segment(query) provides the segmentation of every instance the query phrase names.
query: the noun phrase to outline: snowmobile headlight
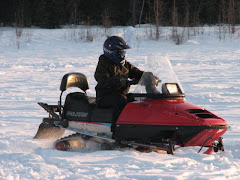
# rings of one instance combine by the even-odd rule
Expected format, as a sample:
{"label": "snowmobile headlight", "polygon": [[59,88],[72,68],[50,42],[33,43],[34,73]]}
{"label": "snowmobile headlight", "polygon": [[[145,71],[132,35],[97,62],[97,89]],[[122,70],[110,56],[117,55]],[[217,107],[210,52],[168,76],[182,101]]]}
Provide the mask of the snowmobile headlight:
{"label": "snowmobile headlight", "polygon": [[165,86],[166,84],[166,88],[169,94],[181,94],[182,93],[178,85],[179,84],[173,83],[166,83]]}

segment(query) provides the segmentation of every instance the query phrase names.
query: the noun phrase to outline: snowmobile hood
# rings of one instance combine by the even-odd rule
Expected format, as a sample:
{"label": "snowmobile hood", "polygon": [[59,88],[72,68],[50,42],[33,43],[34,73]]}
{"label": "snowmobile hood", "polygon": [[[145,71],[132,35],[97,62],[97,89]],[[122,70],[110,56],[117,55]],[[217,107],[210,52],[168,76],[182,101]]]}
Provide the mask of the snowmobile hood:
{"label": "snowmobile hood", "polygon": [[153,125],[163,125],[174,126],[172,125],[181,126],[186,126],[219,125],[226,125],[226,121],[212,113],[183,99],[159,99],[157,100],[143,101],[128,103],[126,109],[128,110],[122,112],[118,121],[119,124],[132,124]]}

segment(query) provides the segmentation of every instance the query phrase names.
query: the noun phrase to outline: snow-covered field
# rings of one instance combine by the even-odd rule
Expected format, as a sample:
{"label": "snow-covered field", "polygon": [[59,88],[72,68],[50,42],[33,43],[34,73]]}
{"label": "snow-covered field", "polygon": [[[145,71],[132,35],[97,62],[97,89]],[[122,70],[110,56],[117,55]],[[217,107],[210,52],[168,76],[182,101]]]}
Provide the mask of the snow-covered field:
{"label": "snow-covered field", "polygon": [[91,42],[77,41],[70,40],[69,30],[65,29],[48,30],[44,29],[24,29],[23,34],[19,41],[19,50],[14,28],[0,28],[0,154],[0,179],[6,180],[43,179],[119,179],[123,180],[128,179],[165,179],[169,180],[180,179],[212,179],[240,179],[240,53],[240,37],[236,35],[223,41],[219,41],[213,27],[206,29],[204,34],[197,37],[192,37],[182,45],[178,46],[168,39],[167,35],[157,42],[144,37],[145,29],[121,28],[114,28],[111,33],[124,37],[133,48],[127,52],[127,59],[143,71],[146,57],[153,54],[169,58],[178,77],[187,95],[186,100],[201,106],[226,119],[231,128],[224,134],[225,152],[221,152],[210,155],[198,154],[199,148],[186,148],[178,149],[175,155],[159,154],[154,152],[148,153],[141,153],[131,150],[96,151],[87,153],[71,152],[63,152],[54,150],[52,146],[53,140],[32,140],[41,121],[48,114],[36,103],[40,101],[56,104],[60,94],[59,88],[61,79],[64,74],[70,72],[82,72],[88,77],[90,84],[89,95],[95,96],[94,88],[96,84],[93,76],[99,56],[102,52],[102,45],[105,39],[101,34],[102,29],[97,27],[93,31],[100,34]]}

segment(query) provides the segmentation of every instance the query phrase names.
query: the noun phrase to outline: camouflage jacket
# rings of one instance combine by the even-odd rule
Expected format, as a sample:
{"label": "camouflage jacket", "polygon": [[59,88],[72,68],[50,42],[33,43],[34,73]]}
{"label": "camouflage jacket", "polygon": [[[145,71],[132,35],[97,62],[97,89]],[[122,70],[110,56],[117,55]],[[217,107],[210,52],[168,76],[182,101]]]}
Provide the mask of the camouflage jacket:
{"label": "camouflage jacket", "polygon": [[107,94],[114,93],[116,93],[127,94],[129,90],[129,87],[123,87],[120,81],[120,79],[126,79],[130,78],[131,79],[135,79],[139,80],[141,77],[143,73],[143,71],[141,71],[130,63],[126,61],[124,65],[124,66],[119,65],[115,64],[105,56],[102,54],[99,58],[98,64],[96,68],[94,76],[97,82],[97,84],[95,88],[96,90],[96,94],[97,98],[101,97]]}

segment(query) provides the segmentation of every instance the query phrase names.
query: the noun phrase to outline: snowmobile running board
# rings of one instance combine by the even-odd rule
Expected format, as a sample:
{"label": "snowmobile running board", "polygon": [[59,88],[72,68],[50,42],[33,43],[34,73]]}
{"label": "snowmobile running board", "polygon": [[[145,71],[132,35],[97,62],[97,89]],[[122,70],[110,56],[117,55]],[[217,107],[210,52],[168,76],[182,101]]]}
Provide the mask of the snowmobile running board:
{"label": "snowmobile running board", "polygon": [[69,127],[66,129],[71,130],[75,132],[79,133],[83,135],[91,136],[92,137],[99,138],[110,143],[114,143],[117,142],[113,139],[101,134],[97,133],[93,133],[86,131],[78,129],[73,128],[69,128]]}

